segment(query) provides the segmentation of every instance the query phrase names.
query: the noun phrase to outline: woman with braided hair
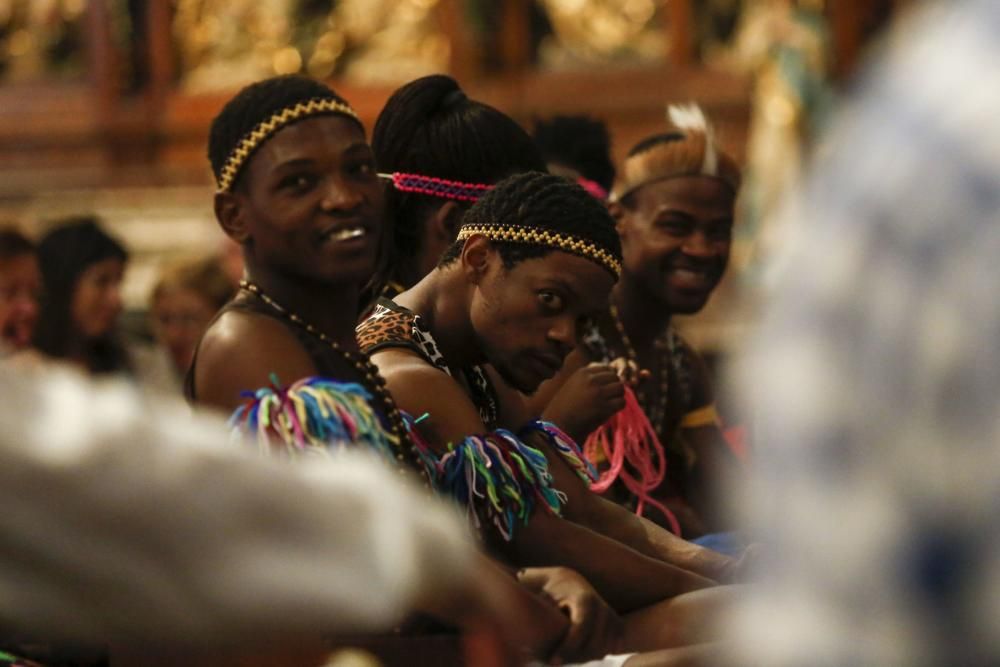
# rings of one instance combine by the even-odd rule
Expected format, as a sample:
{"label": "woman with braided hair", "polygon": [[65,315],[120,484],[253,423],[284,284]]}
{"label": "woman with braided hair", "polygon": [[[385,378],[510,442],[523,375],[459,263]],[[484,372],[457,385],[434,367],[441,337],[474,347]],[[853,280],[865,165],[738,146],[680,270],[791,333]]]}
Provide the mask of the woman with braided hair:
{"label": "woman with braided hair", "polygon": [[391,297],[414,285],[434,268],[442,254],[454,241],[462,214],[482,193],[507,176],[528,171],[545,171],[545,165],[530,136],[511,118],[495,108],[466,96],[456,81],[449,76],[438,74],[417,79],[399,88],[388,100],[373,128],[372,144],[379,170],[389,183],[385,195],[387,220],[393,230],[382,294]]}
{"label": "woman with braided hair", "polygon": [[[435,270],[393,301],[381,298],[371,316],[357,328],[362,350],[372,355],[400,407],[416,416],[420,447],[437,488],[465,505],[493,552],[515,564],[556,564],[578,570],[617,611],[635,613],[659,631],[641,636],[664,638],[671,623],[688,629],[670,638],[677,645],[706,639],[699,621],[729,595],[724,587],[701,591],[713,582],[669,561],[707,569],[705,550],[675,538],[589,491],[584,481],[591,471],[572,440],[550,422],[531,419],[518,392],[530,393],[558,371],[589,315],[603,308],[620,271],[621,247],[612,220],[600,202],[562,177],[532,172],[509,177],[478,200],[463,217],[457,239]],[[640,640],[629,648],[654,648]],[[654,603],[673,597],[666,609]],[[608,395],[606,401],[620,401],[622,396]]]}
{"label": "woman with braided hair", "polygon": [[607,199],[612,187],[615,175],[615,168],[611,158],[611,141],[607,126],[602,120],[580,115],[557,115],[544,119],[536,119],[533,131],[533,138],[543,157],[550,173],[564,176],[577,183],[594,196],[603,201]]}

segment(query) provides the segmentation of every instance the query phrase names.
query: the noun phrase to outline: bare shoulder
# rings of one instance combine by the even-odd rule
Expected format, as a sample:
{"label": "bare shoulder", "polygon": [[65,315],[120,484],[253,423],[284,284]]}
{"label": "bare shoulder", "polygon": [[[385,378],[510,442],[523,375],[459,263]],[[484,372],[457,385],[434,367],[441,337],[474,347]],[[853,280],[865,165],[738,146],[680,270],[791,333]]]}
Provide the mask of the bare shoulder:
{"label": "bare shoulder", "polygon": [[316,373],[316,369],[307,353],[287,326],[273,318],[252,313],[230,311],[219,317],[205,333],[199,345],[194,377],[198,402],[211,405],[230,411],[242,403],[241,392],[256,389],[269,383],[271,375],[276,375],[281,382],[287,384]]}
{"label": "bare shoulder", "polygon": [[450,442],[456,442],[471,434],[484,433],[486,429],[474,405],[460,384],[448,374],[427,362],[415,352],[404,349],[389,348],[381,350],[372,355],[372,360],[386,380],[388,388],[399,408],[415,417],[427,415],[418,426],[419,431],[432,447],[440,450]]}

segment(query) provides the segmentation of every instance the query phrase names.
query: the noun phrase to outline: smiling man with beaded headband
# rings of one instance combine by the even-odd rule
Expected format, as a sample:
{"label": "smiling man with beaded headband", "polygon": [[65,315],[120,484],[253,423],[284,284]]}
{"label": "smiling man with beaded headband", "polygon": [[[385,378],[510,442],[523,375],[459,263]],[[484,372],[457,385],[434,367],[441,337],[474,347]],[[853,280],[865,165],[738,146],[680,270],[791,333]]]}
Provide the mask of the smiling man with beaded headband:
{"label": "smiling man with beaded headband", "polygon": [[[545,563],[578,569],[619,610],[632,610],[710,584],[692,568],[720,575],[728,560],[704,556],[705,550],[683,541],[588,490],[591,472],[573,441],[548,420],[556,414],[530,415],[520,392],[529,392],[556,373],[577,342],[577,333],[591,314],[604,308],[620,269],[620,246],[613,222],[603,205],[578,186],[558,176],[528,172],[506,179],[478,200],[463,217],[457,240],[432,273],[393,301],[380,299],[374,313],[357,328],[362,350],[371,354],[402,410],[424,417],[415,425],[436,486],[465,503],[494,552],[514,564]],[[721,597],[714,590],[697,592],[694,607],[714,606]],[[620,402],[621,390],[603,400]],[[679,598],[678,608],[687,609],[686,595]]]}
{"label": "smiling man with beaded headband", "polygon": [[187,394],[194,400],[232,411],[244,403],[241,391],[268,386],[276,376],[278,384],[315,376],[356,383],[357,395],[370,397],[380,419],[357,420],[366,438],[403,459],[409,456],[402,445],[405,426],[368,360],[358,353],[348,313],[357,307],[358,286],[370,277],[377,255],[382,208],[380,188],[364,130],[351,107],[326,86],[303,77],[279,77],[248,86],[229,102],[212,124],[208,153],[218,184],[214,209],[225,233],[242,245],[246,272],[238,294],[219,313],[200,342],[187,381]]}
{"label": "smiling man with beaded headband", "polygon": [[[642,140],[627,154],[611,196],[610,210],[617,223],[623,247],[623,274],[612,294],[611,305],[584,334],[584,344],[571,357],[562,374],[535,394],[536,405],[560,400],[561,385],[575,369],[589,362],[624,358],[643,371],[635,395],[653,435],[627,454],[618,451],[641,432],[622,412],[591,435],[586,447],[589,457],[600,462],[602,477],[596,488],[638,511],[646,507],[651,518],[681,528],[683,536],[694,538],[719,527],[712,503],[720,480],[738,466],[719,429],[707,369],[699,356],[671,327],[671,316],[698,313],[720,281],[728,261],[736,196],[741,176],[735,161],[717,146],[713,129],[698,106],[670,107],[671,130]],[[620,473],[610,469],[620,454],[624,463]]]}

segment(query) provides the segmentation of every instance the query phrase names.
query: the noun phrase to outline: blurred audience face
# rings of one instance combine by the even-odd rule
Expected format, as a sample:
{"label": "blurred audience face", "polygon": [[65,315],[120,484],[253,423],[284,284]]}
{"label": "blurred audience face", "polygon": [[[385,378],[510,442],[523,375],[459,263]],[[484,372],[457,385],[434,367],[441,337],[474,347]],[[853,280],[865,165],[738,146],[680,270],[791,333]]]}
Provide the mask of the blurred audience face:
{"label": "blurred audience face", "polygon": [[72,319],[79,332],[87,338],[97,338],[110,334],[122,309],[121,286],[125,265],[123,261],[117,258],[108,258],[89,265],[81,274],[75,286],[71,307]]}
{"label": "blurred audience face", "polygon": [[218,309],[201,294],[194,290],[178,286],[164,289],[158,294],[152,305],[151,311],[153,330],[159,344],[166,348],[177,370],[185,373],[191,363],[196,345]]}
{"label": "blurred audience face", "polygon": [[0,261],[0,338],[8,349],[17,350],[29,346],[32,337],[39,310],[39,296],[41,288],[41,275],[37,258],[32,252]]}

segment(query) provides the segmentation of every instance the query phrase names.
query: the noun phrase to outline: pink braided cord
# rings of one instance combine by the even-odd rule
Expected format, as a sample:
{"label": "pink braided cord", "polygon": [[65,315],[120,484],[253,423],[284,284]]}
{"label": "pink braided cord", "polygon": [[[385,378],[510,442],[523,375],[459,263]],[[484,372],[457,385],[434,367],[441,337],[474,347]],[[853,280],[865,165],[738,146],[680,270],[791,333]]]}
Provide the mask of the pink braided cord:
{"label": "pink braided cord", "polygon": [[647,504],[663,514],[675,534],[681,536],[680,526],[675,516],[666,506],[654,498],[653,494],[665,480],[666,460],[664,449],[631,388],[625,387],[625,407],[589,436],[584,446],[584,454],[592,461],[601,456],[608,462],[609,466],[590,487],[596,493],[605,493],[618,479],[637,499],[636,515],[642,516]]}
{"label": "pink braided cord", "polygon": [[397,172],[390,174],[379,174],[380,177],[391,180],[395,189],[405,192],[413,192],[441,198],[472,202],[477,201],[480,196],[494,187],[490,184],[470,183],[448,180],[430,176]]}
{"label": "pink braided cord", "polygon": [[577,178],[576,182],[588,192],[592,196],[604,202],[608,197],[608,193],[601,185],[594,181],[581,176]]}

